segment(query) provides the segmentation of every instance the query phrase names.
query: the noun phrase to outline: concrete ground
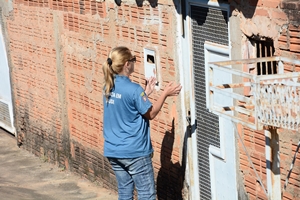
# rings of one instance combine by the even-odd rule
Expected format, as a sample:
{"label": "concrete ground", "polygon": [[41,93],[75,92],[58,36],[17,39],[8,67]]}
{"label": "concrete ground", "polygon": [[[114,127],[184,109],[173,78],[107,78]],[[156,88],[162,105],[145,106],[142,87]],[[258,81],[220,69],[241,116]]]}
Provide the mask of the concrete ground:
{"label": "concrete ground", "polygon": [[0,128],[0,199],[3,200],[117,200],[117,194],[113,191],[104,188],[78,176],[68,171],[61,169],[52,164],[44,162],[40,159],[27,151],[18,147],[15,137],[9,134]]}

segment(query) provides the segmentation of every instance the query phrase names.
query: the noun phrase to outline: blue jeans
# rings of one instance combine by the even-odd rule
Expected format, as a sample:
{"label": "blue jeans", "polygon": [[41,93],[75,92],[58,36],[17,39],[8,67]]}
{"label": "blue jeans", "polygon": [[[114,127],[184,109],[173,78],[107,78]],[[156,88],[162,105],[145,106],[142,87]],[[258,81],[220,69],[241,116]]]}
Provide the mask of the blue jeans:
{"label": "blue jeans", "polygon": [[138,194],[138,200],[156,200],[156,192],[155,188],[154,175],[151,155],[148,156],[144,157],[120,159],[121,158],[108,158],[113,169],[115,173],[118,184],[118,190],[119,200],[133,200],[134,185],[135,186]]}

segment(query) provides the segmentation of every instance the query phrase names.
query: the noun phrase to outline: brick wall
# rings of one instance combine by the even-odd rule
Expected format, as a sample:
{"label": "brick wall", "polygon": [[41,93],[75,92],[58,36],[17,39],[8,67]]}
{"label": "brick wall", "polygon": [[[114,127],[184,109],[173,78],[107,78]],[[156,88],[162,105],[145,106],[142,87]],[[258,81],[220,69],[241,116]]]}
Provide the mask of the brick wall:
{"label": "brick wall", "polygon": [[[132,49],[137,58],[136,71],[131,77],[133,81],[144,84],[143,53],[143,47],[151,47],[156,53],[161,73],[159,82],[163,87],[167,82],[177,80],[175,30],[176,25],[174,9],[174,5],[169,5],[164,1],[153,9],[146,1],[142,7],[137,6],[135,1],[128,1],[119,7],[112,1],[54,1],[50,0],[38,1],[18,0],[13,2],[13,9],[5,19],[7,28],[12,75],[12,81],[15,109],[16,127],[22,147],[47,160],[65,167],[91,180],[104,182],[105,186],[116,190],[116,181],[110,166],[103,156],[102,116],[102,62],[106,60],[109,50],[118,45],[125,45]],[[180,124],[177,112],[176,98],[170,98],[164,105],[156,120],[152,121],[151,128],[152,143],[155,150],[153,163],[157,179],[158,195],[166,199],[180,199],[183,180],[183,167],[181,161],[182,140],[179,134]],[[149,97],[152,101],[158,98],[160,92],[156,92]]]}
{"label": "brick wall", "polygon": [[[234,15],[239,16],[241,24],[240,25],[243,34],[249,38],[264,39],[266,38],[274,40],[275,54],[276,55],[292,58],[300,60],[300,40],[299,11],[300,5],[299,1],[287,0],[254,0],[241,2],[232,1],[231,4],[234,5],[233,11]],[[266,175],[265,139],[264,131],[254,131],[245,127],[239,126],[239,132],[256,170],[258,174],[261,178],[265,188],[267,188]],[[297,132],[280,129],[278,131],[280,143],[280,154],[281,188],[283,188],[289,172],[297,147],[300,138]],[[249,199],[267,199],[267,198],[258,180],[246,154],[241,143],[239,141],[240,170]],[[288,180],[289,182],[286,190],[282,190],[283,194],[283,199],[290,200],[300,199],[300,155],[298,154],[294,163],[294,167]],[[287,66],[287,71],[300,71],[300,66]]]}
{"label": "brick wall", "polygon": [[[132,49],[137,57],[136,71],[131,77],[133,81],[144,84],[143,72],[143,47],[150,47],[155,49],[162,77],[160,81],[162,85],[177,78],[175,7],[167,1],[161,1],[157,7],[153,8],[146,1],[142,7],[138,7],[135,1],[127,1],[118,7],[113,1],[27,1],[19,0],[13,2],[13,9],[5,19],[7,30],[12,82],[17,130],[20,142],[24,148],[49,161],[58,164],[91,180],[104,182],[106,186],[116,190],[116,181],[108,162],[103,156],[102,117],[102,64],[111,48],[118,45],[125,45]],[[240,1],[229,1],[233,12],[232,16],[240,17],[240,29],[246,37],[271,38],[274,42],[275,54],[300,59],[299,2],[290,0],[262,0]],[[180,199],[183,181],[182,150],[183,141],[179,133],[181,129],[176,98],[169,98],[156,119],[151,124],[151,133],[153,146],[155,150],[153,161],[156,176],[158,196],[161,199]],[[240,127],[239,131],[256,169],[266,186],[264,133]],[[282,187],[287,176],[299,139],[296,132],[279,129],[281,160],[281,173]],[[267,199],[256,178],[241,144],[239,144],[240,166],[245,188],[250,199]],[[298,153],[283,199],[300,199],[300,156]],[[299,66],[291,66],[290,71],[299,71]],[[155,100],[160,93],[154,93],[150,99]]]}
{"label": "brick wall", "polygon": [[[281,174],[282,188],[287,180],[288,184],[283,192],[283,199],[300,199],[300,155],[299,153],[293,162],[294,157],[296,152],[299,151],[299,146],[298,146],[300,139],[298,131],[279,130],[280,140],[280,148],[281,170]],[[285,12],[289,19],[289,23],[281,33],[279,38],[279,42],[283,42],[287,45],[279,45],[280,54],[299,60],[300,60],[300,9],[300,2],[298,1],[285,0],[281,2],[280,8]],[[289,71],[300,71],[300,65],[296,65],[294,66],[290,66]],[[293,169],[294,170],[290,170],[292,163],[293,163]]]}
{"label": "brick wall", "polygon": [[17,130],[20,137],[20,141],[24,144],[25,148],[37,155],[47,156],[53,162],[61,162],[58,152],[64,149],[63,144],[62,124],[63,106],[59,94],[59,77],[57,73],[56,63],[57,61],[56,55],[55,40],[53,28],[53,15],[49,12],[42,12],[34,7],[26,7],[22,5],[18,5],[13,11],[12,16],[8,20],[7,24],[9,39],[10,58],[12,66],[12,75],[14,102],[16,106]]}
{"label": "brick wall", "polygon": [[[280,155],[280,159],[281,187],[283,194],[283,199],[288,200],[295,200],[300,198],[300,188],[299,184],[300,180],[300,159],[299,152],[293,165],[289,178],[288,177],[293,159],[298,146],[299,138],[299,134],[294,131],[290,131],[279,129],[278,132],[279,137]],[[250,158],[254,165],[256,171],[260,177],[264,185],[264,188],[267,189],[266,167],[265,146],[265,137],[263,131],[254,131],[250,129],[240,127],[240,133],[243,139],[243,142],[250,156]],[[244,183],[245,188],[248,194],[249,199],[267,199],[267,198],[252,167],[246,154],[241,143],[239,143],[240,163],[240,170],[243,175]],[[283,189],[285,183],[288,179],[288,183],[286,189]]]}

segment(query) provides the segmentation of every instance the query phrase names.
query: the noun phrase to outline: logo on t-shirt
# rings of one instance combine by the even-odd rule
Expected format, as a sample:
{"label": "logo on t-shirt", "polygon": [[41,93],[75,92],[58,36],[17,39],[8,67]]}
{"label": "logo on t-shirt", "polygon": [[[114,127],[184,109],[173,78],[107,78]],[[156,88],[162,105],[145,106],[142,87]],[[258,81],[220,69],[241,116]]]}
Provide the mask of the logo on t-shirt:
{"label": "logo on t-shirt", "polygon": [[110,95],[108,102],[107,100],[106,102],[110,104],[114,104],[115,99],[121,99],[122,97],[122,95],[118,93],[111,92]]}
{"label": "logo on t-shirt", "polygon": [[143,91],[140,95],[143,99],[145,102],[147,99],[147,98],[144,92]]}

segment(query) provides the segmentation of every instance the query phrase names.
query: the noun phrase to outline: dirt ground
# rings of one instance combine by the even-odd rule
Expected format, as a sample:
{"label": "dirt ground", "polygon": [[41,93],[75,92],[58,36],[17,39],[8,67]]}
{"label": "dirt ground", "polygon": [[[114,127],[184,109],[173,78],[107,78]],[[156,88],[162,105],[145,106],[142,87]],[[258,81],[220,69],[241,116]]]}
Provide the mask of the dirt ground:
{"label": "dirt ground", "polygon": [[44,162],[39,158],[35,156],[23,149],[18,147],[15,137],[0,128],[0,199],[7,200],[117,200],[117,194],[113,191],[104,188],[78,176],[70,172],[59,168],[52,164]]}

